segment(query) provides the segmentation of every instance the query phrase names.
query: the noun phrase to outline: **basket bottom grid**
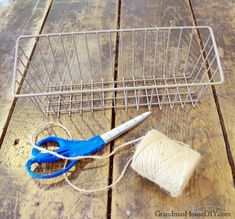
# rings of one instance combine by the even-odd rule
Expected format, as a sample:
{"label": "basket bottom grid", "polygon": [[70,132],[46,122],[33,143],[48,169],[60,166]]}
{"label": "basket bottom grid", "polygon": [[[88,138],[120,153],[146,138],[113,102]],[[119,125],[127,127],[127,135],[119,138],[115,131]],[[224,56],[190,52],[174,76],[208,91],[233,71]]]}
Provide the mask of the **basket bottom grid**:
{"label": "basket bottom grid", "polygon": [[[56,91],[70,91],[73,93],[60,94],[48,96],[45,96],[43,101],[44,105],[43,110],[45,115],[65,113],[69,114],[77,112],[81,113],[87,111],[102,110],[114,108],[114,109],[123,108],[136,108],[137,110],[141,107],[146,107],[150,110],[154,106],[158,106],[161,110],[164,105],[169,105],[172,109],[175,105],[179,105],[183,108],[187,103],[191,103],[194,107],[205,90],[207,86],[193,87],[184,87],[162,88],[154,87],[150,89],[143,89],[143,86],[153,85],[153,80],[148,80],[148,82],[139,81],[139,82],[135,84],[136,89],[130,90],[122,89],[124,90],[114,90],[117,84],[113,83],[88,84],[78,85],[48,86],[48,90],[53,92]],[[113,88],[109,90],[101,91],[97,90],[98,84],[100,88]],[[95,92],[84,92],[84,90],[89,88],[95,89]],[[138,89],[138,85],[142,87],[142,89]],[[126,87],[129,82],[125,82]],[[133,80],[132,85],[133,87]]]}

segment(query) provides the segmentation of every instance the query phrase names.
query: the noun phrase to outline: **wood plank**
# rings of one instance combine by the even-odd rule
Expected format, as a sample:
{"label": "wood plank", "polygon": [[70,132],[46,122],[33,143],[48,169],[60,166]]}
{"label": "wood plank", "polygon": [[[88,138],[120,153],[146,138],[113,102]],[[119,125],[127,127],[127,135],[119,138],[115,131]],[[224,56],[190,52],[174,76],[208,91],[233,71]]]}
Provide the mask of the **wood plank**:
{"label": "wood plank", "polygon": [[235,169],[234,165],[235,153],[235,130],[234,126],[235,120],[234,112],[235,100],[235,63],[234,65],[235,53],[234,54],[235,44],[234,38],[235,30],[235,23],[234,19],[235,9],[235,1],[233,0],[214,1],[209,4],[207,1],[198,1],[192,0],[192,6],[193,10],[196,17],[196,22],[200,25],[202,24],[211,26],[213,28],[217,42],[217,44],[222,63],[222,65],[225,75],[225,80],[224,84],[216,87],[216,91],[218,98],[219,104],[223,119],[222,123],[224,123],[225,129],[225,135],[227,135],[227,140],[228,154],[230,150],[233,158],[233,160],[231,157],[230,164],[233,169],[233,175],[235,181]]}
{"label": "wood plank", "polygon": [[[235,202],[232,176],[230,167],[227,158],[225,145],[216,108],[211,90],[208,90],[204,98],[200,101],[194,109],[190,104],[183,109],[176,105],[173,110],[168,106],[163,106],[162,111],[156,107],[152,108],[152,115],[145,121],[119,139],[115,140],[115,146],[119,145],[124,142],[137,138],[143,135],[152,128],[158,129],[172,138],[186,143],[190,145],[202,154],[202,160],[196,172],[193,176],[183,195],[178,198],[172,198],[158,187],[149,181],[140,177],[139,175],[129,168],[124,178],[121,182],[112,192],[112,218],[156,218],[155,212],[183,212],[187,211],[196,212],[202,212],[205,210],[216,210],[235,214],[234,207]],[[193,20],[189,5],[186,1],[181,0],[175,1],[131,1],[123,0],[121,11],[121,28],[166,26],[193,25]],[[118,177],[128,159],[133,153],[129,150],[122,152],[114,157],[113,175],[113,179]],[[136,113],[136,109],[128,109],[126,113],[124,110],[116,110],[115,125],[120,124],[129,119],[143,112],[148,110],[146,106]],[[142,63],[137,62],[135,66],[138,72],[141,72]],[[119,62],[119,72],[121,72],[121,67]],[[125,74],[131,73],[126,69]],[[125,58],[125,63],[127,66],[126,60],[129,58]],[[139,43],[141,51],[141,43]]]}
{"label": "wood plank", "polygon": [[[40,1],[15,1],[11,2],[5,1],[4,4],[0,4],[0,39],[1,43],[0,58],[0,73],[1,77],[0,88],[1,91],[0,96],[0,106],[1,110],[0,117],[0,135],[1,135],[5,124],[7,120],[8,114],[13,102],[12,89],[12,84],[13,66],[15,49],[16,39],[21,35],[39,33],[46,12],[50,1],[42,0]],[[30,50],[25,52],[31,52]]]}
{"label": "wood plank", "polygon": [[[31,155],[31,148],[28,143],[28,134],[41,123],[46,121],[39,112],[34,107],[30,100],[22,98],[18,100],[1,149],[0,158],[1,167],[0,182],[0,202],[1,208],[0,217],[5,218],[14,216],[25,218],[100,218],[106,217],[107,211],[107,192],[103,192],[90,195],[80,194],[69,187],[62,179],[41,181],[35,180],[28,176],[25,170],[25,162]],[[95,1],[89,1],[89,13],[83,14],[86,6],[77,1],[55,1],[52,5],[43,29],[43,33],[74,31],[92,29],[115,28],[116,22],[116,1]],[[111,128],[111,110],[90,113],[75,114],[70,117],[67,115],[61,115],[60,119],[49,118],[65,125],[71,132],[74,139],[86,139],[97,134],[101,134]],[[82,162],[76,167],[77,171],[70,177],[75,185],[87,188],[94,188],[103,186],[108,184],[109,160],[100,161],[90,161]],[[110,151],[107,145],[105,149],[102,153]],[[79,167],[83,169],[85,171],[80,171]]]}

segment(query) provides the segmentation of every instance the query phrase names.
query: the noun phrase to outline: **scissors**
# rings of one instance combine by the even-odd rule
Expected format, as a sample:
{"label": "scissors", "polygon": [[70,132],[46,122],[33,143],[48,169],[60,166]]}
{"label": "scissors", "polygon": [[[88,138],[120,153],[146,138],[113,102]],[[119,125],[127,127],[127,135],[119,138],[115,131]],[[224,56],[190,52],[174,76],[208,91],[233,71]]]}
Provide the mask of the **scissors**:
{"label": "scissors", "polygon": [[[142,114],[115,128],[101,135],[95,136],[87,140],[71,140],[65,139],[55,136],[50,136],[43,139],[37,142],[36,145],[40,147],[44,145],[49,142],[53,142],[57,143],[59,147],[54,152],[67,157],[84,156],[92,155],[93,154],[104,148],[104,146],[141,122],[147,118],[152,112],[146,112]],[[71,169],[79,160],[72,160],[65,168],[61,169],[49,174],[42,174],[36,173],[31,170],[31,166],[35,163],[41,164],[44,163],[53,163],[63,159],[61,159],[49,153],[43,153],[39,150],[33,147],[32,152],[33,157],[26,161],[26,169],[29,175],[34,178],[43,179],[47,179],[56,177],[61,175],[65,173]]]}

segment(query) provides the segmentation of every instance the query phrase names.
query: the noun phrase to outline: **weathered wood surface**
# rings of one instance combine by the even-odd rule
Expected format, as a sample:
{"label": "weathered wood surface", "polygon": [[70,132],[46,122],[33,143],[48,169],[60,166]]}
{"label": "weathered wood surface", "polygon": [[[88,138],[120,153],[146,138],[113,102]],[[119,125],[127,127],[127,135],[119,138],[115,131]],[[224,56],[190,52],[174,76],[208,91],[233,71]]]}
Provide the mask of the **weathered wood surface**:
{"label": "weathered wood surface", "polygon": [[[182,197],[176,198],[172,198],[152,183],[147,180],[142,178],[130,168],[121,182],[112,193],[112,218],[155,218],[155,211],[166,212],[182,212],[186,211],[197,212],[201,212],[205,210],[216,210],[224,212],[228,212],[235,216],[234,205],[235,203],[233,181],[231,171],[227,158],[226,149],[215,104],[211,90],[209,89],[205,96],[195,108],[188,104],[184,109],[177,107],[171,110],[169,106],[165,106],[161,112],[158,108],[152,108],[153,113],[151,117],[119,139],[115,141],[115,146],[144,135],[149,130],[154,128],[159,130],[173,138],[186,143],[190,145],[202,154],[202,160],[196,172],[193,176]],[[121,11],[121,28],[136,27],[162,26],[193,25],[193,20],[189,5],[187,1],[139,1],[123,0]],[[117,178],[128,159],[133,154],[129,151],[124,151],[114,157],[113,178]],[[146,108],[137,113],[135,109],[126,111],[120,110],[116,111],[115,125],[118,125],[148,109]],[[141,66],[141,63],[137,63],[136,66]],[[203,13],[207,13],[208,7]],[[119,72],[121,68],[119,65]]]}
{"label": "weathered wood surface", "polygon": [[[231,213],[234,218],[235,212],[233,207],[235,203],[233,182],[231,170],[227,157],[225,145],[218,115],[211,90],[208,90],[207,94],[195,108],[188,104],[184,110],[176,106],[173,110],[166,106],[161,111],[156,107],[152,109],[153,115],[140,125],[115,142],[115,146],[141,136],[152,128],[156,128],[173,138],[182,141],[191,145],[202,154],[202,161],[182,197],[176,199],[172,198],[152,183],[140,177],[129,168],[124,178],[112,192],[111,218],[155,218],[155,211],[168,212],[172,211],[182,212],[186,210],[194,212],[201,212],[205,210],[215,210]],[[9,125],[0,153],[0,218],[41,218],[45,217],[54,218],[105,218],[107,214],[107,192],[91,195],[83,195],[74,191],[60,179],[53,181],[39,181],[31,179],[25,172],[24,166],[26,160],[30,155],[31,148],[28,142],[28,136],[36,126],[45,121],[29,100],[19,99]],[[226,76],[226,87],[221,86],[217,91],[226,128],[230,145],[233,145],[234,134],[232,108],[234,100],[233,90],[233,57],[232,46],[234,23],[231,18],[233,13],[233,1],[224,0],[213,3],[204,1],[191,1],[198,24],[213,24]],[[87,0],[78,1],[72,0],[55,0],[46,21],[43,31],[44,33],[83,30],[116,28],[116,16],[117,10],[116,1],[90,1],[87,9]],[[149,0],[145,1],[123,0],[121,7],[121,28],[134,27],[165,26],[192,25],[193,21],[191,12],[188,2],[183,0],[173,1],[160,0],[156,1]],[[46,1],[38,1],[33,14],[16,19],[16,14],[32,13],[20,6],[30,5],[31,10],[36,1],[13,2],[11,7],[6,9],[0,6],[0,16],[1,30],[0,40],[7,43],[4,48],[3,54],[11,54],[0,58],[7,81],[11,84],[11,71],[15,41],[16,35],[37,32],[45,6]],[[67,115],[61,117],[60,122],[70,130],[74,138],[88,138],[95,134],[103,133],[111,128],[111,111],[104,112],[86,113],[82,116],[74,114],[69,120]],[[86,188],[92,188],[107,185],[109,175],[109,161],[100,162],[88,161],[77,166],[77,171],[71,177],[76,184]],[[120,173],[131,152],[127,149],[114,157],[113,178],[115,179]],[[135,109],[126,111],[120,109],[116,113],[115,122],[116,126],[147,110],[147,108],[143,108],[137,113]],[[11,87],[3,83],[4,87],[0,89],[5,92],[0,102],[4,107],[5,113],[0,113],[0,125],[5,123],[6,117],[12,100],[7,102]],[[13,33],[12,38],[6,37],[9,32]],[[80,167],[87,171],[78,172]],[[110,151],[108,145],[104,152]],[[5,19],[7,13],[9,18]],[[18,27],[16,32],[14,26]]]}
{"label": "weathered wood surface", "polygon": [[[28,176],[25,170],[25,160],[31,156],[31,148],[28,143],[28,136],[36,126],[45,121],[41,114],[34,107],[29,99],[19,99],[17,103],[1,148],[0,159],[1,166],[0,179],[0,218],[11,218],[15,217],[28,218],[105,218],[107,214],[107,192],[100,193],[93,195],[86,195],[78,193],[69,187],[64,181],[58,180],[41,181],[35,180]],[[71,31],[110,28],[115,28],[116,22],[116,1],[94,1],[84,4],[88,1],[54,1],[52,5],[43,29],[43,33]],[[60,117],[60,122],[64,125],[71,131],[73,138],[78,139],[86,139],[96,134],[101,134],[111,128],[111,111],[109,110],[104,112],[86,113],[82,116],[78,114],[71,117],[71,119],[66,115]],[[85,168],[82,162],[79,166],[75,175],[71,176],[72,180],[77,185],[86,188],[93,188],[107,185],[109,173],[109,160],[100,161],[87,161]],[[108,145],[103,152],[109,152],[109,146]],[[84,171],[79,172],[79,167],[83,166]]]}
{"label": "weathered wood surface", "polygon": [[214,31],[220,55],[225,76],[225,83],[221,85],[216,87],[218,101],[222,115],[225,128],[225,134],[227,138],[227,146],[231,152],[233,157],[233,161],[230,161],[235,174],[234,160],[235,158],[235,126],[234,128],[235,120],[234,114],[235,100],[235,62],[234,64],[235,56],[235,37],[234,39],[235,31],[235,22],[234,18],[235,10],[235,0],[212,1],[214,2],[192,0],[192,6],[198,25],[208,25],[212,27]]}
{"label": "weathered wood surface", "polygon": [[[13,101],[12,90],[12,83],[13,67],[15,48],[16,40],[20,35],[24,35],[38,33],[42,25],[45,14],[47,12],[50,1],[42,0],[38,1],[34,1],[4,1],[4,3],[0,5],[0,40],[1,44],[0,55],[0,76],[1,80],[0,85],[0,106],[1,110],[0,117],[0,137],[7,119]],[[31,52],[32,47],[29,47],[27,52]]]}

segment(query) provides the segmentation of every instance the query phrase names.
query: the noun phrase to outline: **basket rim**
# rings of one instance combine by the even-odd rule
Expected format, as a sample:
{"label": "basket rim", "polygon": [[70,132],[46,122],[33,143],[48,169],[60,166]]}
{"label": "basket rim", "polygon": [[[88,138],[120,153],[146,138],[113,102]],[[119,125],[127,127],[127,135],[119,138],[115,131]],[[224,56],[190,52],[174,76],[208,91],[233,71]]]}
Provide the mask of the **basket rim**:
{"label": "basket rim", "polygon": [[[12,93],[13,97],[24,97],[45,96],[80,93],[97,92],[117,91],[130,90],[141,90],[146,89],[167,88],[188,87],[203,86],[223,84],[224,80],[224,73],[222,68],[219,54],[214,34],[213,29],[209,26],[169,26],[167,27],[157,27],[135,28],[112,29],[94,30],[87,31],[71,32],[67,32],[61,33],[63,32],[45,34],[23,35],[18,37],[16,43],[15,55],[14,57],[12,89]],[[35,38],[53,36],[59,36],[74,35],[87,34],[110,33],[138,31],[151,31],[168,30],[171,29],[181,29],[179,30],[187,29],[208,29],[210,33],[214,49],[220,77],[220,81],[212,81],[200,83],[176,84],[170,84],[150,86],[134,87],[124,87],[112,88],[96,89],[92,89],[76,91],[63,91],[51,92],[23,94],[19,93],[21,89],[19,86],[16,91],[16,77],[17,73],[16,72],[17,67],[18,49],[20,40],[30,38]]]}

